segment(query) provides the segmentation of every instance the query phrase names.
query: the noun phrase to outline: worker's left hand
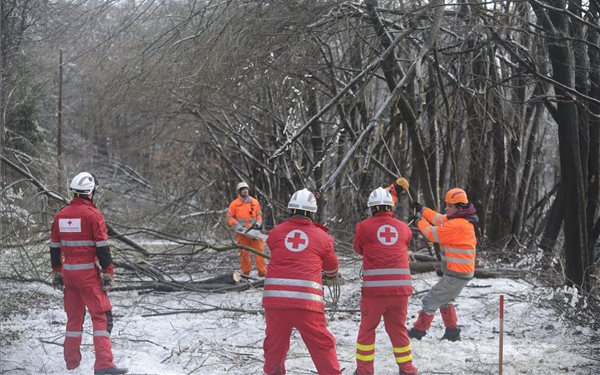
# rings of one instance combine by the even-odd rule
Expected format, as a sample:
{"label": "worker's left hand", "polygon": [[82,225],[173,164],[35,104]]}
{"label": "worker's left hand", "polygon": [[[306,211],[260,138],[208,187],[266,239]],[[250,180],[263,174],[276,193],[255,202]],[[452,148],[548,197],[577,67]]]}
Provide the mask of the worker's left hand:
{"label": "worker's left hand", "polygon": [[104,273],[103,271],[102,276],[102,280],[103,284],[102,288],[104,292],[107,292],[111,290],[113,285],[114,285],[114,280],[111,274],[109,273]]}
{"label": "worker's left hand", "polygon": [[58,272],[53,272],[52,285],[54,289],[58,289],[62,290],[64,286],[64,282],[62,274]]}
{"label": "worker's left hand", "polygon": [[262,222],[261,222],[258,221],[253,224],[253,229],[257,229],[258,230],[262,229]]}

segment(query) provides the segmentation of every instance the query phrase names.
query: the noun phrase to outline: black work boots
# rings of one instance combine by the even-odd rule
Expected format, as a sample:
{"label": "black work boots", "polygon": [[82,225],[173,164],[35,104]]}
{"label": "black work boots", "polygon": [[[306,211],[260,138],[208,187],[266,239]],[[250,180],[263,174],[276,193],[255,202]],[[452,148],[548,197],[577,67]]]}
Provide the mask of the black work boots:
{"label": "black work boots", "polygon": [[94,371],[94,375],[119,375],[128,373],[128,369],[126,368],[119,368],[115,366],[115,367],[97,370]]}
{"label": "black work boots", "polygon": [[457,327],[453,328],[446,328],[445,332],[441,340],[448,340],[453,342],[458,341],[461,339],[460,335],[461,329]]}
{"label": "black work boots", "polygon": [[[461,329],[457,327],[453,328],[446,328],[445,332],[441,340],[448,340],[453,342],[458,341],[461,339],[460,335]],[[413,327],[407,331],[409,338],[414,339],[420,340],[426,335],[426,331],[422,331],[417,329]]]}
{"label": "black work boots", "polygon": [[420,340],[426,335],[426,331],[422,331],[417,329],[414,327],[407,331],[409,338],[413,339],[412,338]]}

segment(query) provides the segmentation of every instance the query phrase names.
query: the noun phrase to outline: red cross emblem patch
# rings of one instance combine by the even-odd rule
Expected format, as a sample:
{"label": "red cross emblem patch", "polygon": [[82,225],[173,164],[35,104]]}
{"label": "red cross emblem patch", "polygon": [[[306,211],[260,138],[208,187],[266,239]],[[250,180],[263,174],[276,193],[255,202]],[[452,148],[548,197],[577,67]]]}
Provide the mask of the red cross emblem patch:
{"label": "red cross emblem patch", "polygon": [[306,233],[300,230],[291,230],[286,236],[284,242],[287,249],[293,252],[299,252],[304,250],[308,245],[309,241],[308,237]]}
{"label": "red cross emblem patch", "polygon": [[390,225],[383,225],[378,228],[377,233],[377,237],[380,242],[385,245],[391,245],[395,244],[398,240],[398,234],[397,229]]}

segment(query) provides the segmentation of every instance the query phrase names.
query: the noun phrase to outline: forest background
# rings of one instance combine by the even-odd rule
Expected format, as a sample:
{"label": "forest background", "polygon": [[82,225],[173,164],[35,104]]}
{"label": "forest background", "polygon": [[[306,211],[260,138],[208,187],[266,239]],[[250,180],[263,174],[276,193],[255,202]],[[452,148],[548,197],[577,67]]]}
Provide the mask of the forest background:
{"label": "forest background", "polygon": [[[3,269],[3,279],[49,282],[47,244],[52,216],[66,201],[68,179],[83,170],[97,173],[101,185],[97,202],[110,225],[115,260],[123,265],[160,250],[143,245],[151,240],[164,240],[191,254],[236,248],[223,218],[238,182],[245,180],[262,204],[267,230],[286,217],[286,205],[291,193],[304,187],[320,192],[318,219],[332,229],[338,252],[350,252],[354,224],[368,214],[364,206],[369,192],[404,175],[411,183],[411,197],[441,211],[445,190],[457,186],[465,188],[479,213],[479,257],[493,266],[525,266],[552,284],[576,287],[583,296],[580,307],[597,316],[600,269],[600,7],[598,1],[463,1],[315,1],[183,0],[179,1],[5,0],[0,2],[1,256],[11,264]],[[399,216],[407,219],[409,198],[402,197]],[[146,276],[158,279],[161,273],[141,267]]]}

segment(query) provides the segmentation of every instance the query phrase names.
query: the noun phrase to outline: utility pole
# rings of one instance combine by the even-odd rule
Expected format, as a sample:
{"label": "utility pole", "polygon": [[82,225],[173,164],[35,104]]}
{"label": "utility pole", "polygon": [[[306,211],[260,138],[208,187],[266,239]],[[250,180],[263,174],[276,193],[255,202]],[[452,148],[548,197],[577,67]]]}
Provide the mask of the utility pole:
{"label": "utility pole", "polygon": [[58,170],[57,177],[57,190],[62,194],[64,193],[64,189],[63,189],[65,182],[63,170],[62,155],[62,114],[63,78],[63,58],[62,49],[60,49],[59,54],[59,72],[58,95],[57,125],[57,166]]}

